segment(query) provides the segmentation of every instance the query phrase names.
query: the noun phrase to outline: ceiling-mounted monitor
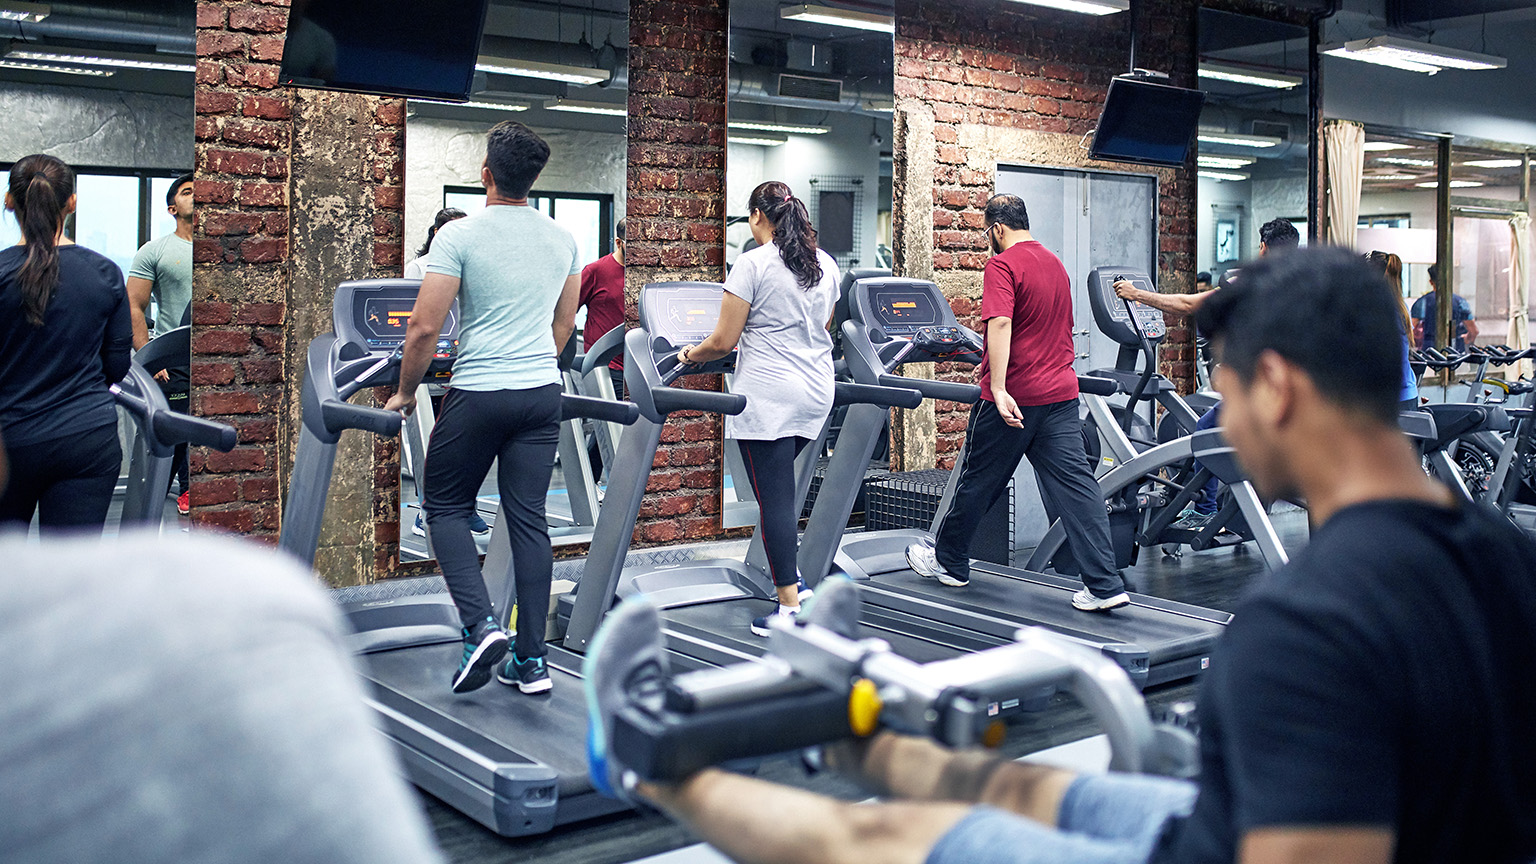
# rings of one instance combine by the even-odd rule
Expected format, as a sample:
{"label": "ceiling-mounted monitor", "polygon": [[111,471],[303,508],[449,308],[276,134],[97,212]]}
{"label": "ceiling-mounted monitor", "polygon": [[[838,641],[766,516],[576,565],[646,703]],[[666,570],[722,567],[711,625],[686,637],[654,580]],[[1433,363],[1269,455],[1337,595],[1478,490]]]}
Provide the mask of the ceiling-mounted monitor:
{"label": "ceiling-mounted monitor", "polygon": [[1190,144],[1196,132],[1205,95],[1201,90],[1176,87],[1137,76],[1118,76],[1111,82],[1090,149],[1091,159],[1168,166],[1182,166],[1187,160]]}
{"label": "ceiling-mounted monitor", "polygon": [[465,101],[470,94],[489,0],[293,0],[279,81],[289,85],[455,101]]}

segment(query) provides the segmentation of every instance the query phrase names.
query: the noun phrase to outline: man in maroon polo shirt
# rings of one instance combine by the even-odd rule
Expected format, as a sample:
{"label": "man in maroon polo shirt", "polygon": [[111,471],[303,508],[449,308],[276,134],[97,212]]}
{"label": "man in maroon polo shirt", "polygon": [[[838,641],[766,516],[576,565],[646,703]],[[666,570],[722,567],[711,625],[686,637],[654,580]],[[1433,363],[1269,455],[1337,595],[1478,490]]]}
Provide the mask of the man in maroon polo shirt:
{"label": "man in maroon polo shirt", "polygon": [[978,371],[982,398],[971,409],[959,484],[932,542],[916,542],[907,548],[907,560],[916,572],[953,588],[969,585],[969,550],[979,519],[1005,490],[1021,458],[1027,457],[1036,474],[1046,506],[1061,519],[1085,588],[1072,597],[1073,606],[1082,611],[1104,611],[1128,604],[1124,580],[1115,565],[1105,502],[1087,461],[1078,410],[1079,391],[1075,372],[1070,279],[1059,259],[1031,236],[1025,202],[1015,195],[995,195],[986,205],[985,225],[993,255],[985,267],[981,316],[986,322],[985,357]]}
{"label": "man in maroon polo shirt", "polygon": [[[595,343],[615,327],[623,325],[625,316],[624,301],[625,274],[624,253],[625,219],[620,219],[616,226],[613,252],[586,266],[581,273],[578,308],[587,308],[587,317],[582,333],[584,351],[590,350]],[[623,394],[622,368],[624,359],[621,354],[609,362],[615,394],[621,398]]]}

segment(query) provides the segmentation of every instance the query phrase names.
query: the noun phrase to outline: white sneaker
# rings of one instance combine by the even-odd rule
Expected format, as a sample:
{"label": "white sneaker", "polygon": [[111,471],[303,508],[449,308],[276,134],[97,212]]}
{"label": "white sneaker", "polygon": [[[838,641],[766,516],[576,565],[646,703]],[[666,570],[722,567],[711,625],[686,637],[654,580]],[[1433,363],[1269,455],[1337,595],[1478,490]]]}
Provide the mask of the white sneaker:
{"label": "white sneaker", "polygon": [[951,587],[966,587],[969,583],[968,577],[958,577],[948,572],[937,560],[934,548],[929,541],[921,541],[910,544],[905,551],[905,556],[910,568],[923,577],[935,579],[943,585]]}
{"label": "white sneaker", "polygon": [[1074,608],[1081,611],[1090,612],[1102,612],[1128,605],[1130,601],[1127,593],[1121,592],[1106,598],[1099,598],[1093,594],[1085,587],[1074,594],[1071,601]]}

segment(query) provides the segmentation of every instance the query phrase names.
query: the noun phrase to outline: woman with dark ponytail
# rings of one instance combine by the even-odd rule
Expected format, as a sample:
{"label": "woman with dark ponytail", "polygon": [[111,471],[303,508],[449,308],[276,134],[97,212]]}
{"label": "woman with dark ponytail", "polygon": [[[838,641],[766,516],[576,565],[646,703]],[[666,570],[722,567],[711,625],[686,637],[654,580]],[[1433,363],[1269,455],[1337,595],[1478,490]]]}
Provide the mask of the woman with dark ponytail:
{"label": "woman with dark ponytail", "polygon": [[76,209],[74,173],[61,159],[33,154],[13,164],[3,206],[15,215],[23,239],[15,246],[0,251],[0,426],[11,471],[10,482],[0,496],[0,531],[18,527],[24,532],[36,513],[43,533],[103,526],[121,464],[115,403],[108,388],[128,371],[132,341],[129,304],[121,270],[107,258],[64,237],[65,218]]}
{"label": "woman with dark ponytail", "polygon": [[[831,338],[826,328],[838,294],[840,277],[834,258],[819,249],[806,207],[784,183],[764,182],[749,197],[749,226],[759,246],[741,255],[726,280],[717,329],[703,342],[683,348],[678,358],[684,363],[707,362],[724,356],[739,346],[733,390],[748,397],[744,413],[726,419],[726,434],[739,443],[761,517],[759,524],[778,598],[777,615],[790,620],[798,611],[801,596],[809,594],[797,572],[797,523],[801,502],[794,498],[794,460],[825,423],[833,402],[834,382]],[[750,628],[759,636],[768,636],[771,615],[754,619]]]}

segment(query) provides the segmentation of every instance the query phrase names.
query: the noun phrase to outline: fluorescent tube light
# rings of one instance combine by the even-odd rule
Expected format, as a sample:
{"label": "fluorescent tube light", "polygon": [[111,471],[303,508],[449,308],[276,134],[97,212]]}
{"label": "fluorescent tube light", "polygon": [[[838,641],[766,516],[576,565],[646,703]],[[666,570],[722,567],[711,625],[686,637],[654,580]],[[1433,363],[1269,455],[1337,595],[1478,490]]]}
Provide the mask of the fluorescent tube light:
{"label": "fluorescent tube light", "polygon": [[1238,169],[1255,163],[1256,159],[1252,157],[1236,157],[1200,155],[1197,158],[1199,168],[1226,169]]}
{"label": "fluorescent tube light", "polygon": [[829,127],[816,125],[806,125],[761,121],[728,121],[727,125],[729,129],[796,134],[818,135],[825,134],[830,131]]}
{"label": "fluorescent tube light", "polygon": [[1199,176],[1219,181],[1244,181],[1249,179],[1250,174],[1242,172],[1229,172],[1206,170],[1201,170],[1197,172]]}
{"label": "fluorescent tube light", "polygon": [[1436,163],[1432,160],[1397,157],[1377,157],[1373,160],[1378,163],[1416,167],[1433,167]]}
{"label": "fluorescent tube light", "polygon": [[1498,169],[1519,167],[1523,164],[1521,159],[1509,158],[1511,159],[1484,159],[1467,161],[1461,164],[1467,166],[1488,169]]}
{"label": "fluorescent tube light", "polygon": [[560,99],[544,104],[546,109],[551,110],[609,116],[618,116],[622,117],[627,115],[627,106],[616,103],[583,101],[564,99]]}
{"label": "fluorescent tube light", "polygon": [[[1483,182],[1463,180],[1451,180],[1449,183],[1449,188],[1471,188],[1484,186]],[[1430,181],[1414,184],[1419,188],[1438,188],[1439,184],[1438,181]]]}
{"label": "fluorescent tube light", "polygon": [[1095,15],[1106,15],[1128,10],[1129,6],[1129,0],[1015,0],[1013,1],[1067,11]]}
{"label": "fluorescent tube light", "polygon": [[1364,175],[1364,179],[1368,181],[1404,181],[1417,179],[1419,175],[1413,174],[1406,174],[1395,173],[1391,174],[1368,174]]}
{"label": "fluorescent tube light", "polygon": [[0,59],[0,68],[14,69],[52,73],[96,77],[109,77],[115,74],[112,70],[82,67],[68,67],[18,60]]}
{"label": "fluorescent tube light", "polygon": [[801,4],[780,9],[780,17],[785,20],[789,20],[889,33],[894,33],[894,16],[839,9],[819,5]]}
{"label": "fluorescent tube light", "polygon": [[51,48],[13,47],[5,56],[12,59],[42,62],[76,64],[80,65],[191,73],[195,71],[195,63],[190,61],[178,62],[166,60],[143,59],[132,55],[101,51],[88,52],[62,48]]}
{"label": "fluorescent tube light", "polygon": [[28,2],[20,2],[20,0],[8,0],[0,5],[0,20],[12,21],[24,23],[37,23],[48,17],[51,13],[51,9],[48,5]]}
{"label": "fluorescent tube light", "polygon": [[1239,66],[1206,62],[1201,62],[1198,67],[1198,76],[1202,78],[1276,89],[1289,89],[1303,84],[1303,79],[1299,76],[1290,75],[1254,70]]}
{"label": "fluorescent tube light", "polygon": [[1384,152],[1408,149],[1412,149],[1412,145],[1397,142],[1377,141],[1368,141],[1363,144],[1362,149],[1366,152]]}
{"label": "fluorescent tube light", "polygon": [[558,81],[571,84],[586,85],[598,84],[609,80],[610,74],[607,70],[587,67],[481,55],[477,60],[476,69],[483,72]]}
{"label": "fluorescent tube light", "polygon": [[728,143],[763,146],[777,146],[787,143],[787,138],[780,137],[749,135],[727,135]]}
{"label": "fluorescent tube light", "polygon": [[529,106],[521,103],[499,102],[476,100],[472,100],[465,102],[456,102],[443,100],[423,99],[411,99],[411,103],[421,103],[454,107],[488,110],[508,111],[513,112],[528,110]]}
{"label": "fluorescent tube light", "polygon": [[1355,40],[1332,46],[1323,46],[1320,50],[1327,55],[1429,74],[1435,74],[1443,69],[1482,70],[1505,68],[1508,60],[1498,56],[1443,47],[1392,36],[1376,36],[1367,39]]}
{"label": "fluorescent tube light", "polygon": [[1220,132],[1202,133],[1197,136],[1199,142],[1213,144],[1224,144],[1228,145],[1263,149],[1277,146],[1283,143],[1281,139],[1267,136],[1259,136]]}

